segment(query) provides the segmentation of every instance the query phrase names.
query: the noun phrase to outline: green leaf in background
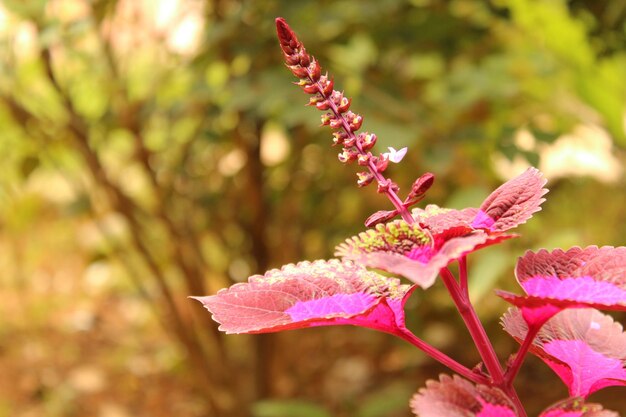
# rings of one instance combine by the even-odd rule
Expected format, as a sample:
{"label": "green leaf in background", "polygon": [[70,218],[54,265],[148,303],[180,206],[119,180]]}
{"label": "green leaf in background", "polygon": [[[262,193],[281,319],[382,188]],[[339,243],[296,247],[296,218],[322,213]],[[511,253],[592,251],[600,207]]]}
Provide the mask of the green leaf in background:
{"label": "green leaf in background", "polygon": [[255,417],[332,417],[332,415],[323,407],[310,402],[298,400],[268,400],[257,402],[252,409],[252,416]]}

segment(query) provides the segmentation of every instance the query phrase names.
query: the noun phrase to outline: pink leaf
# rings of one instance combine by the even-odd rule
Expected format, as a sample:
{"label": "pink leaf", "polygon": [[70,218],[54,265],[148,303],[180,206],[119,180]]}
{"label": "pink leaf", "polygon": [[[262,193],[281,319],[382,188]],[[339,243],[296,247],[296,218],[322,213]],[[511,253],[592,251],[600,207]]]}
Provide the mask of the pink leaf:
{"label": "pink leaf", "polygon": [[479,214],[476,218],[474,226],[483,228],[487,219],[493,220],[493,224],[487,226],[490,231],[505,231],[525,222],[536,212],[540,210],[540,206],[545,199],[541,197],[549,191],[543,187],[547,181],[537,169],[531,167],[517,177],[500,186],[481,204]]}
{"label": "pink leaf", "polygon": [[452,377],[442,374],[439,381],[429,380],[426,384],[426,388],[422,388],[412,399],[410,403],[411,409],[417,417],[516,417],[517,415],[511,402],[505,394],[497,388],[480,385],[476,386],[470,382],[456,375]]}
{"label": "pink leaf", "polygon": [[542,412],[539,417],[620,417],[617,413],[608,410],[604,410],[601,405],[592,403],[585,403],[581,398],[571,398],[558,402]]}
{"label": "pink leaf", "polygon": [[516,267],[516,277],[521,284],[528,279],[539,276],[553,276],[564,278],[591,276],[596,280],[613,283],[626,290],[626,247],[603,247],[591,246],[583,249],[575,246],[567,251],[559,249],[549,252],[544,249],[535,253],[530,251],[520,258]]}
{"label": "pink leaf", "polygon": [[264,275],[251,276],[247,283],[236,284],[211,296],[194,298],[201,302],[213,315],[213,319],[221,324],[220,330],[230,333],[262,333],[316,326],[340,324],[350,324],[390,331],[404,326],[404,304],[412,289],[409,285],[401,285],[397,279],[384,277],[353,263],[332,260],[326,261],[304,262],[269,271]]}
{"label": "pink leaf", "polygon": [[[568,387],[571,396],[586,397],[592,393],[607,386],[626,385],[626,334],[619,323],[614,322],[611,317],[593,309],[573,309],[563,311],[551,319],[542,327],[534,341],[531,350],[552,368]],[[504,329],[521,343],[529,328],[518,309],[510,309],[502,320]]]}
{"label": "pink leaf", "polygon": [[537,253],[527,252],[518,262],[516,269],[517,279],[528,295],[519,296],[506,292],[499,291],[498,295],[522,309],[523,313],[529,324],[539,323],[551,315],[565,308],[578,307],[592,307],[601,309],[626,311],[626,248],[598,247],[593,246],[584,249],[575,248],[565,251],[558,249],[552,252],[541,250]]}

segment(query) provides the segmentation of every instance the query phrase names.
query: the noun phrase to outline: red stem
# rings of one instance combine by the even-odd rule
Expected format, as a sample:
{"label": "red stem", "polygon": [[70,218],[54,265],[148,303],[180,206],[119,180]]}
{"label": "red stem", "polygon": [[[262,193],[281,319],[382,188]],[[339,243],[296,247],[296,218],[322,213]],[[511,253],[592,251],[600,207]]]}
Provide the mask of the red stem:
{"label": "red stem", "polygon": [[453,371],[478,384],[489,384],[489,380],[483,375],[468,368],[450,357],[433,346],[427,343],[418,337],[406,328],[401,328],[397,327],[392,330],[385,326],[376,327],[372,322],[368,321],[359,325],[365,327],[387,333],[393,335],[406,341],[421,350],[432,358],[439,362]]}
{"label": "red stem", "polygon": [[523,362],[537,334],[542,327],[543,323],[539,323],[529,327],[528,331],[523,342],[518,350],[515,355],[515,359],[508,368],[505,374],[505,383],[511,386],[520,369]]}
{"label": "red stem", "polygon": [[501,365],[493,347],[469,299],[467,283],[467,271],[465,258],[463,258],[459,268],[460,274],[459,281],[464,288],[462,289],[456,281],[452,273],[446,268],[442,268],[440,272],[442,279],[466,325],[492,380],[491,386],[495,386],[503,390],[513,402],[519,416],[522,417],[528,417],[516,391],[512,385],[505,377]]}
{"label": "red stem", "polygon": [[494,349],[472,305],[466,295],[462,292],[453,275],[447,268],[442,268],[440,272],[442,279],[450,294],[467,327],[481,357],[495,385],[502,385],[504,381],[504,376],[502,368]]}
{"label": "red stem", "polygon": [[459,260],[459,285],[461,290],[469,301],[469,286],[468,282],[467,263],[467,258],[464,254]]}

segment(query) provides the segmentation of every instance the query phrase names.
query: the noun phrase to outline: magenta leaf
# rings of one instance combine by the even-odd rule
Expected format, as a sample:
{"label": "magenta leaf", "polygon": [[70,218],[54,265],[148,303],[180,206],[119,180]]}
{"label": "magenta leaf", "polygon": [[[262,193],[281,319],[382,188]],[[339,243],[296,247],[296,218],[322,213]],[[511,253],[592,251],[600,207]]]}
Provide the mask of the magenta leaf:
{"label": "magenta leaf", "polygon": [[498,295],[522,309],[524,316],[529,324],[539,323],[564,308],[579,307],[591,307],[608,310],[626,310],[626,247],[599,247],[593,246],[582,249],[577,247],[566,251],[560,249],[550,252],[542,250],[536,253],[529,251],[519,260],[516,269],[516,278],[527,294],[526,296],[520,296],[499,290]]}
{"label": "magenta leaf", "polygon": [[451,262],[480,247],[488,244],[495,239],[481,231],[447,239],[438,239],[430,240],[427,234],[416,225],[409,225],[403,221],[396,221],[385,225],[378,225],[376,231],[370,230],[364,232],[340,245],[336,249],[335,255],[369,267],[379,269],[405,277],[417,284],[424,289],[429,288],[435,281],[440,269],[445,267]]}
{"label": "magenta leaf", "polygon": [[608,410],[604,410],[601,405],[592,403],[586,403],[580,398],[570,398],[559,402],[551,406],[542,412],[539,417],[619,417],[618,413]]}
{"label": "magenta leaf", "polygon": [[281,269],[270,270],[263,275],[252,276],[247,283],[240,283],[219,291],[216,295],[204,297],[192,297],[202,303],[212,314],[214,320],[220,323],[220,330],[230,333],[263,333],[291,329],[327,325],[349,324],[372,328],[392,333],[397,329],[404,329],[404,302],[413,289],[408,285],[401,285],[398,279],[385,277],[352,262],[335,260],[320,261],[286,265]]}
{"label": "magenta leaf", "polygon": [[412,399],[410,403],[411,409],[416,416],[422,417],[516,417],[517,413],[507,396],[498,388],[481,385],[476,385],[456,375],[452,377],[442,374],[439,381],[431,380],[427,381],[426,388],[422,388]]}
{"label": "magenta leaf", "polygon": [[[568,387],[571,396],[581,397],[585,398],[592,393],[607,386],[626,385],[626,334],[620,324],[614,321],[611,317],[593,309],[569,309],[561,312],[546,322],[537,335],[530,350],[546,362]],[[502,322],[505,330],[520,342],[524,340],[528,331],[528,326],[519,309],[512,308],[503,317]]]}

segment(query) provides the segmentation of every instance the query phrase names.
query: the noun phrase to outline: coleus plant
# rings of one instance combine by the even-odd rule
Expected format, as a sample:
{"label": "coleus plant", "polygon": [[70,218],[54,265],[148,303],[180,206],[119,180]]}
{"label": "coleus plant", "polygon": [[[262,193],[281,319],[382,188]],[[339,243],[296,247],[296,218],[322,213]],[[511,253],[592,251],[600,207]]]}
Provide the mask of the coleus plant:
{"label": "coleus plant", "polygon": [[[310,56],[283,18],[276,20],[278,38],[286,65],[299,80],[298,84],[310,97],[309,104],[325,112],[320,121],[333,130],[333,144],[343,147],[338,159],[343,163],[355,162],[360,168],[357,183],[361,188],[375,182],[378,191],[390,200],[393,210],[375,212],[365,222],[367,230],[337,246],[334,259],[292,264],[250,277],[247,283],[238,283],[211,296],[194,297],[207,308],[225,333],[264,333],[318,326],[355,325],[391,334],[410,343],[457,374],[430,381],[410,401],[411,410],[419,417],[511,417],[528,415],[512,384],[527,354],[537,355],[557,374],[569,390],[570,397],[547,408],[539,417],[610,417],[618,414],[586,401],[590,394],[605,387],[626,384],[626,335],[620,324],[598,310],[626,310],[626,247],[598,247],[529,251],[518,260],[515,275],[526,295],[498,291],[498,295],[513,305],[502,319],[503,328],[521,344],[519,349],[503,366],[469,299],[467,257],[472,252],[517,236],[508,231],[528,220],[540,207],[544,200],[546,181],[537,169],[531,168],[497,188],[478,208],[450,209],[429,205],[424,208],[412,208],[433,184],[434,175],[428,172],[417,178],[405,199],[399,197],[399,186],[384,174],[389,162],[399,163],[407,150],[392,149],[376,156],[371,152],[377,141],[376,134],[359,131],[364,118],[350,110],[351,100],[335,89],[333,79],[323,72],[317,60]],[[418,287],[425,291],[438,281],[442,281],[470,333],[482,360],[481,364],[470,369],[418,337],[405,326],[405,302]],[[454,275],[449,267],[458,262],[458,275]]]}

